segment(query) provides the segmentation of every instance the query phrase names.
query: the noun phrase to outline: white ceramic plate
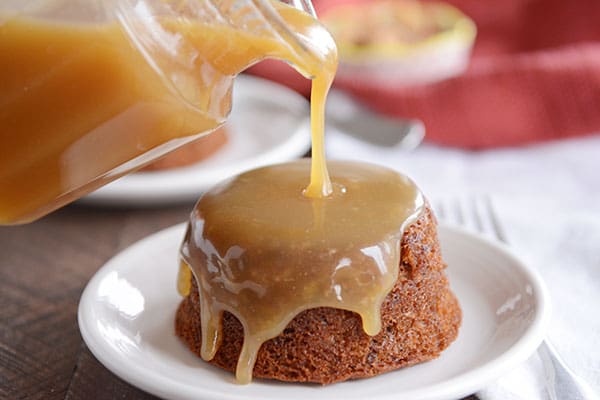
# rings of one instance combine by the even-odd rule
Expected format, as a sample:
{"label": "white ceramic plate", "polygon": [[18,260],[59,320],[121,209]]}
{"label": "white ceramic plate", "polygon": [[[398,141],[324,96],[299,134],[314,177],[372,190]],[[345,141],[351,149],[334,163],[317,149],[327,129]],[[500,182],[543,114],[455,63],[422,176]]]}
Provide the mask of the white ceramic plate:
{"label": "white ceramic plate", "polygon": [[455,399],[473,392],[528,358],[541,342],[547,320],[547,296],[539,277],[503,247],[456,228],[440,227],[440,238],[452,288],[458,297],[464,314],[464,320],[457,340],[436,360],[372,378],[341,383],[328,386],[280,383],[266,380],[257,380],[246,386],[236,384],[232,375],[204,362],[191,353],[174,334],[174,314],[180,299],[175,289],[177,251],[185,226],[179,225],[155,234],[133,245],[112,259],[97,272],[84,291],[79,307],[79,325],[83,338],[92,352],[109,370],[137,387],[167,399],[221,400],[264,399],[347,399]]}
{"label": "white ceramic plate", "polygon": [[211,157],[196,164],[171,170],[130,174],[90,194],[80,201],[87,203],[107,205],[148,206],[190,201],[194,202],[204,190],[225,179],[250,169],[293,159],[304,155],[310,147],[310,131],[309,108],[307,100],[290,89],[263,79],[242,75],[236,79],[233,94],[233,108],[227,123],[228,135],[228,143]]}

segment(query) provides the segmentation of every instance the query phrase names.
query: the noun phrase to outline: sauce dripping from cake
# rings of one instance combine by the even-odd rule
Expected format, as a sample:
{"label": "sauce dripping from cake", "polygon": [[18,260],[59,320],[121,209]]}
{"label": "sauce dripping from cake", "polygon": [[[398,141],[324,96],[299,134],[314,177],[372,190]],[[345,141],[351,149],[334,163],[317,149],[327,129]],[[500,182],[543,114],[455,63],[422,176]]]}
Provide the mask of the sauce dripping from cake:
{"label": "sauce dripping from cake", "polygon": [[245,173],[218,186],[203,195],[192,213],[189,226],[181,250],[181,264],[178,286],[181,295],[189,295],[192,271],[197,283],[200,296],[202,341],[201,355],[206,360],[213,359],[220,343],[222,313],[226,311],[237,317],[244,329],[244,340],[236,370],[236,378],[241,383],[251,382],[253,368],[260,346],[266,341],[280,334],[289,322],[303,310],[318,307],[333,307],[356,312],[361,316],[364,330],[369,335],[376,335],[381,327],[380,306],[397,279],[400,256],[400,242],[405,228],[418,218],[425,202],[418,188],[408,178],[382,167],[348,162],[330,162],[332,180],[327,167],[324,149],[324,104],[337,67],[337,51],[329,34],[321,25],[306,25],[306,19],[295,18],[296,10],[286,8],[284,18],[296,31],[305,33],[306,45],[315,47],[324,56],[318,60],[292,60],[298,70],[313,78],[311,101],[312,156],[310,163],[306,160],[263,168]]}

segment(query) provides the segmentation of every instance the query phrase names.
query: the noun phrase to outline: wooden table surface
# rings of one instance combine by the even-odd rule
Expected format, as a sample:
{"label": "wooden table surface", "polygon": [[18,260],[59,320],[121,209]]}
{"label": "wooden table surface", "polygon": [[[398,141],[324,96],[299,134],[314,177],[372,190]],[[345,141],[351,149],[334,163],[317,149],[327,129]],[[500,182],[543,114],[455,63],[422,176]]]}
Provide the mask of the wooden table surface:
{"label": "wooden table surface", "polygon": [[185,220],[191,208],[189,204],[177,207],[141,210],[97,208],[71,205],[31,224],[11,227],[0,227],[0,399],[156,399],[121,380],[101,365],[88,350],[79,333],[76,314],[79,299],[87,282],[106,261],[119,251],[147,235]]}

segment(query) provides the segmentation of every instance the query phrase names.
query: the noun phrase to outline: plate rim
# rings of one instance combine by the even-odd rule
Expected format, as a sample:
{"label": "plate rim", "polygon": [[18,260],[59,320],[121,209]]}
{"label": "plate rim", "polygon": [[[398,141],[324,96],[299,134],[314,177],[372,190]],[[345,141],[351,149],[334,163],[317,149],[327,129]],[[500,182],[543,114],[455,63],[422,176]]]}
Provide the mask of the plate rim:
{"label": "plate rim", "polygon": [[[512,265],[524,274],[533,289],[535,304],[535,314],[525,331],[511,346],[498,356],[480,366],[470,369],[455,376],[428,386],[426,396],[418,395],[424,390],[420,388],[405,391],[402,395],[412,399],[421,398],[429,400],[454,398],[469,395],[506,373],[513,367],[525,362],[542,342],[550,319],[550,304],[548,292],[538,272],[530,267],[519,258],[509,246],[474,233],[463,227],[439,223],[438,228],[440,235],[458,235],[461,240],[474,240],[487,247],[500,252],[510,260]],[[247,400],[249,397],[232,393],[226,393],[206,387],[191,385],[161,375],[155,371],[142,368],[133,363],[119,363],[123,356],[111,357],[107,352],[106,342],[97,337],[90,326],[95,320],[96,313],[89,305],[93,304],[94,295],[99,285],[108,274],[119,269],[119,259],[161,236],[179,230],[183,233],[186,223],[180,223],[153,233],[133,243],[120,251],[108,260],[99,268],[83,290],[78,307],[77,318],[78,326],[85,344],[99,362],[112,373],[141,390],[165,398],[173,398],[173,390],[164,390],[173,385],[177,386],[177,398],[192,399],[210,398],[216,400]],[[397,399],[397,393],[377,396],[379,400]]]}

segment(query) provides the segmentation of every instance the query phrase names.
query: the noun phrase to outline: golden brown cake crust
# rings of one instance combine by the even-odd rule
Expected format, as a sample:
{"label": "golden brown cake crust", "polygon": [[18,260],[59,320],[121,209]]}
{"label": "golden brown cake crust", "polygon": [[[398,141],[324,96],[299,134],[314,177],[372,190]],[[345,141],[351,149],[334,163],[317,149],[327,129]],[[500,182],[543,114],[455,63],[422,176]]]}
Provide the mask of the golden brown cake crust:
{"label": "golden brown cake crust", "polygon": [[[408,228],[403,237],[400,267],[396,284],[386,298],[382,306],[382,331],[373,338],[364,333],[360,316],[352,312],[324,307],[307,310],[297,315],[280,335],[264,343],[259,352],[253,372],[254,377],[268,378],[286,381],[313,382],[325,384],[347,380],[372,376],[435,358],[456,338],[461,320],[461,312],[457,300],[450,290],[444,271],[445,265],[442,259],[436,229],[437,223],[430,209],[426,207],[419,219]],[[191,293],[181,303],[177,311],[175,325],[176,333],[195,354],[200,355],[201,342],[199,297],[194,279]],[[214,359],[209,362],[234,373],[243,340],[243,330],[241,324],[232,314],[225,312],[223,318],[222,340]]]}

